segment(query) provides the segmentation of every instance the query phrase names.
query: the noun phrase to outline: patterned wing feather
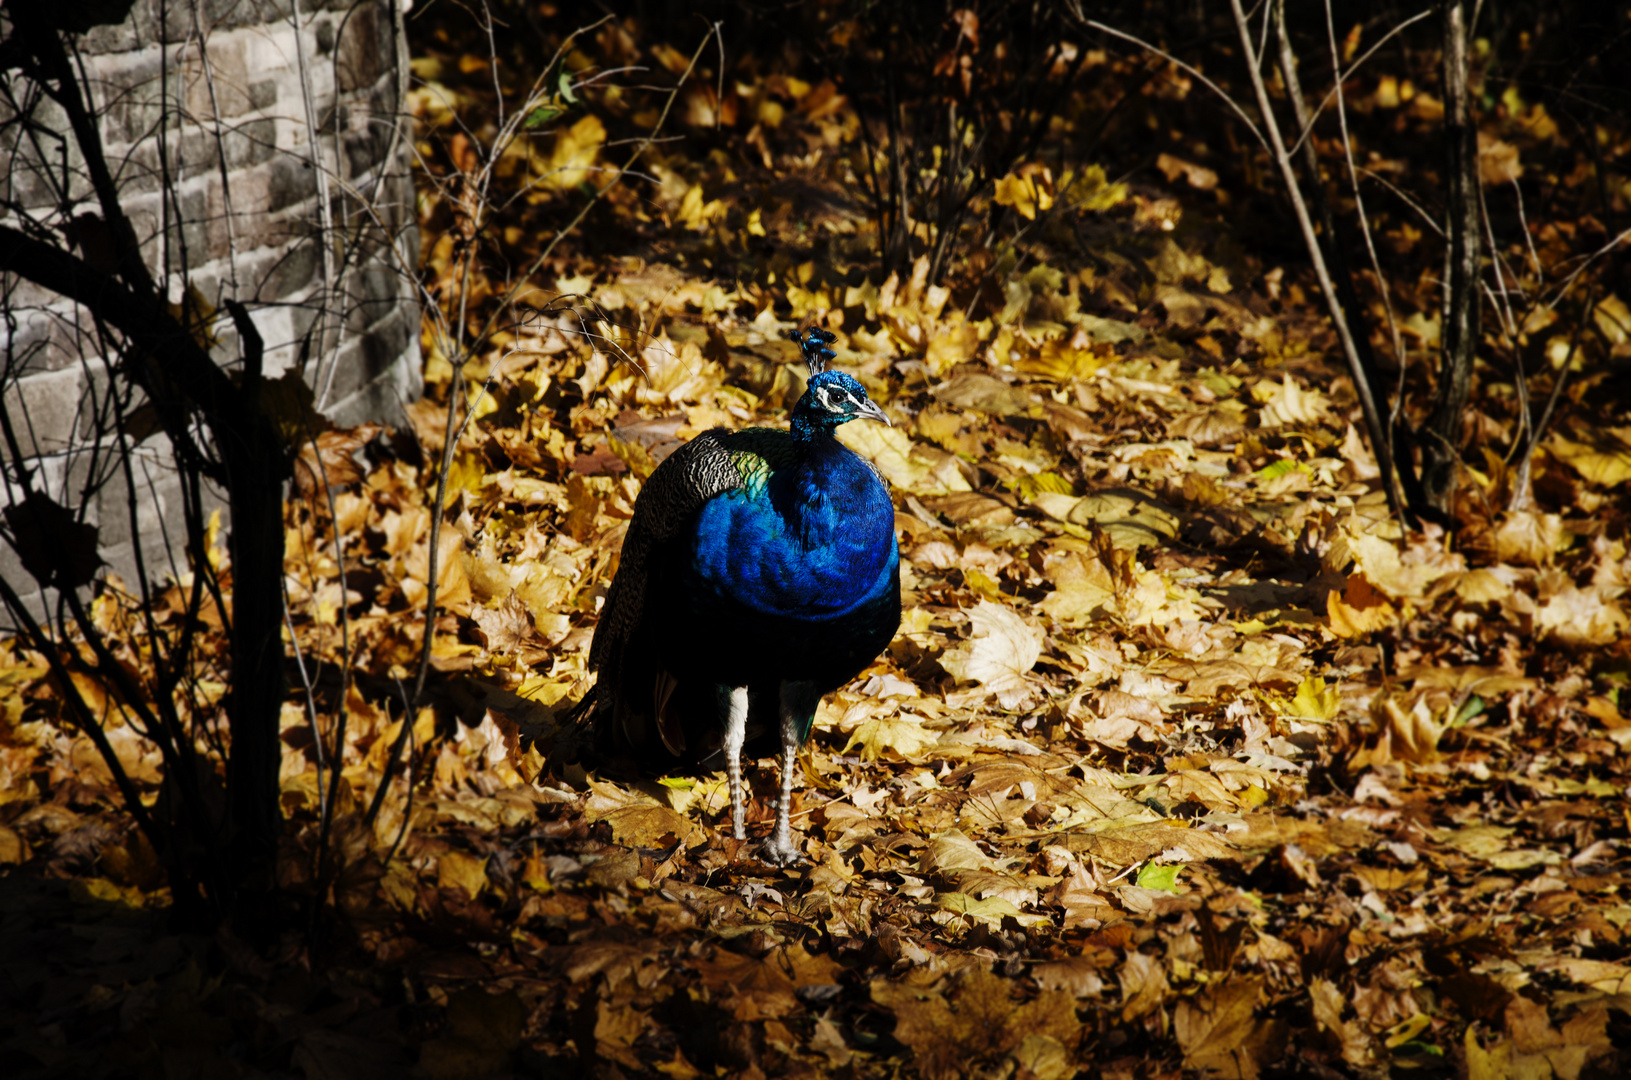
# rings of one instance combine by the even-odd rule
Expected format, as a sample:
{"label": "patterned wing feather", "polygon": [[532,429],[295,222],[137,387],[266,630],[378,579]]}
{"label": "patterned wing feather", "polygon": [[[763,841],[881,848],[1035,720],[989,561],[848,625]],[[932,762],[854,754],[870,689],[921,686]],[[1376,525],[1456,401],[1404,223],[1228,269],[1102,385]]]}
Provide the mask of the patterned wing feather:
{"label": "patterned wing feather", "polygon": [[723,440],[728,433],[717,428],[703,433],[667,457],[648,479],[641,492],[622,547],[619,568],[607,596],[591,647],[589,667],[599,671],[602,684],[615,674],[617,656],[637,624],[644,605],[648,555],[654,546],[673,537],[687,524],[694,512],[715,495],[742,486],[742,476]]}
{"label": "patterned wing feather", "polygon": [[775,468],[794,455],[792,440],[785,432],[753,428],[736,432],[716,429],[704,432],[666,458],[649,477],[640,494],[623,544],[618,570],[605,601],[591,647],[588,667],[599,672],[593,697],[597,713],[611,709],[618,686],[624,652],[645,611],[649,561],[655,549],[691,525],[698,509],[717,495],[740,488],[762,488]]}

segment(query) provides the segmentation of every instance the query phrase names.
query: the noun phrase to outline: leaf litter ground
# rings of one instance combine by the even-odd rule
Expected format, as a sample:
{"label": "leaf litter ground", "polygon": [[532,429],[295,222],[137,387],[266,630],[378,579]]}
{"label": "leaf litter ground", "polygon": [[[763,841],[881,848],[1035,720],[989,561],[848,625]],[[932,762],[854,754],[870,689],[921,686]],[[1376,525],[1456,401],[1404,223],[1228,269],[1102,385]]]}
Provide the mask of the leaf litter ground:
{"label": "leaf litter ground", "polygon": [[[869,223],[836,194],[796,213],[775,185],[834,188],[851,119],[833,89],[768,80],[735,93],[786,115],[754,144],[764,169],[659,157],[657,197],[611,194],[604,227],[644,238],[640,258],[563,249],[522,296],[535,307],[456,373],[440,340],[427,334],[427,398],[410,409],[414,430],[329,432],[306,451],[287,519],[290,620],[326,738],[346,716],[333,881],[314,879],[318,765],[304,695],[285,706],[286,887],[324,914],[268,958],[232,938],[167,932],[162,877],[88,742],[62,717],[38,656],[8,650],[0,807],[7,1058],[40,1075],[519,1075],[1104,1076],[1621,1076],[1631,1029],[1627,839],[1626,469],[1625,416],[1580,405],[1581,426],[1545,445],[1536,509],[1496,515],[1480,501],[1499,478],[1473,475],[1453,543],[1440,531],[1404,535],[1389,515],[1327,327],[1302,292],[1242,253],[1222,214],[1161,189],[1101,189],[1077,221],[1109,262],[1056,243],[993,290],[977,260],[930,286],[926,260],[880,282],[866,273]],[[839,356],[896,421],[842,429],[896,493],[906,604],[898,640],[861,678],[822,705],[794,797],[807,866],[777,872],[731,837],[722,775],[635,780],[609,770],[556,715],[583,691],[588,642],[640,484],[667,451],[712,425],[779,424],[803,385],[795,348],[779,335],[813,317],[837,331]],[[400,703],[423,637],[434,486],[451,385],[471,385],[474,415],[454,446],[440,545],[432,705],[407,718]],[[427,181],[424,206],[431,288],[488,305],[509,283],[461,260],[444,188]],[[156,795],[160,764],[106,689],[90,684],[126,770]],[[602,121],[568,114],[545,155],[555,173],[601,152]],[[393,778],[371,829],[363,817],[405,723],[413,783]],[[775,764],[751,768],[750,832],[769,828]],[[537,190],[503,240],[574,193],[561,182]],[[458,166],[458,137],[424,144],[433,180]],[[458,101],[458,80],[434,51],[418,73]],[[147,633],[111,592],[98,601],[106,626]],[[452,123],[421,90],[420,119],[433,132]]]}

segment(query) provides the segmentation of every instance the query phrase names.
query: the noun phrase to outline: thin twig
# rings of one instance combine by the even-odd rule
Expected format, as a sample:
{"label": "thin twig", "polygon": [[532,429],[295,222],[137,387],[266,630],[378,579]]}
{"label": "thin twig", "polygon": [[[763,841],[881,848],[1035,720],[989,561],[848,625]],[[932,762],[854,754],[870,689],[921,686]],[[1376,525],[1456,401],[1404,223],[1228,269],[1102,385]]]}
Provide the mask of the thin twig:
{"label": "thin twig", "polygon": [[[1084,16],[1074,3],[1072,9],[1074,16],[1084,25],[1133,44],[1170,62],[1213,91],[1246,126],[1265,151],[1273,152],[1263,133],[1239,104],[1226,92],[1197,69],[1158,47],[1135,36]],[[1245,16],[1238,3],[1231,0],[1244,36],[1243,43],[1247,51],[1249,64],[1253,70],[1254,80],[1260,81],[1261,75],[1256,71],[1258,54],[1253,50],[1245,21]]]}
{"label": "thin twig", "polygon": [[1380,469],[1391,512],[1408,521],[1407,509],[1398,487],[1387,429],[1361,362],[1356,344],[1341,306],[1291,160],[1281,135],[1251,38],[1250,28],[1239,0],[1230,0],[1237,28],[1266,133],[1272,144],[1272,155],[1279,168],[1304,238],[1305,243],[1353,379]]}
{"label": "thin twig", "polygon": [[1430,15],[1434,9],[1428,8],[1398,24],[1368,49],[1344,72],[1338,66],[1335,70],[1341,73],[1339,81],[1314,110],[1310,114],[1296,142],[1290,149],[1294,154],[1310,136],[1314,125],[1324,110],[1336,96],[1342,81],[1352,77],[1368,60],[1392,38],[1414,23]]}
{"label": "thin twig", "polygon": [[1530,425],[1529,437],[1523,448],[1509,498],[1507,510],[1516,512],[1525,509],[1532,504],[1531,475],[1534,454],[1547,430],[1569,375],[1584,327],[1590,319],[1595,298],[1595,280],[1588,287],[1585,305],[1571,335],[1569,349],[1557,374],[1541,417]]}
{"label": "thin twig", "polygon": [[[290,0],[289,22],[295,38],[294,48],[301,85],[301,93],[309,150],[309,166],[314,170],[321,227],[320,244],[322,251],[323,291],[317,326],[319,357],[325,352],[329,334],[330,309],[337,286],[331,238],[334,234],[331,196],[328,186],[329,171],[322,160],[322,141],[303,42],[300,0]],[[317,400],[317,407],[322,408],[326,404],[338,361],[339,340],[343,335],[336,333],[335,350]]]}
{"label": "thin twig", "polygon": [[[1354,70],[1343,71],[1335,32],[1331,0],[1325,0],[1326,23],[1335,79],[1332,93],[1335,97],[1344,153],[1359,224],[1381,299],[1399,373],[1395,393],[1400,402],[1403,398],[1406,372],[1406,357],[1387,279],[1382,270],[1365,206],[1358,173],[1353,154],[1353,143],[1348,127],[1343,86]],[[1280,29],[1282,37],[1287,37],[1282,14]],[[1307,120],[1307,130],[1311,131],[1314,117]],[[1410,21],[1425,17],[1428,12],[1424,11]],[[1395,32],[1404,28],[1409,22],[1395,28]]]}

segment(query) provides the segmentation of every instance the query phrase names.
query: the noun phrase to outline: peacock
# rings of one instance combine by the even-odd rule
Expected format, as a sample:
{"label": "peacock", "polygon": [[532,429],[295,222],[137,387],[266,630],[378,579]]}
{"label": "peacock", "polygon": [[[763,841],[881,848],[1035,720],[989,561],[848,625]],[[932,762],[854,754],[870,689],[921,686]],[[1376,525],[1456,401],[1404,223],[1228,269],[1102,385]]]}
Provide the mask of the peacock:
{"label": "peacock", "polygon": [[761,851],[765,860],[784,867],[800,860],[789,825],[793,769],[822,697],[853,679],[888,646],[900,624],[899,556],[890,493],[878,470],[835,439],[836,428],[858,418],[891,422],[855,377],[829,369],[835,336],[824,329],[786,332],[798,345],[809,372],[808,386],[792,410],[789,430],[716,428],[699,434],[660,463],[641,490],[591,646],[588,668],[597,671],[597,683],[577,708],[589,714],[600,750],[632,759],[659,775],[686,766],[726,766],[734,837],[745,840],[741,755],[779,752],[780,790],[774,829]]}

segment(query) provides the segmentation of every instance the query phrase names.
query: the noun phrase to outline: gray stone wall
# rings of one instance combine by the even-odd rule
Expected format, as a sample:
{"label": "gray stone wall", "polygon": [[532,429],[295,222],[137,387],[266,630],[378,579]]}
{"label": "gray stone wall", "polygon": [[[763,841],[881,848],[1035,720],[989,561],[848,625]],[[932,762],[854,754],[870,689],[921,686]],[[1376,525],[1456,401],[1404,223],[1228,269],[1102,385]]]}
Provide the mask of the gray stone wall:
{"label": "gray stone wall", "polygon": [[[147,263],[174,304],[197,295],[209,311],[234,298],[246,305],[264,341],[267,378],[297,368],[324,414],[343,426],[374,418],[397,424],[421,385],[414,278],[418,249],[409,161],[411,142],[403,107],[407,61],[396,0],[135,0],[126,19],[73,37],[123,207]],[[163,436],[123,427],[134,470],[110,468],[108,417],[141,404],[115,401],[107,365],[115,354],[87,311],[0,269],[0,394],[37,485],[100,529],[103,559],[128,580],[163,577],[180,537],[166,534],[182,495]],[[53,238],[95,267],[111,270],[111,241],[64,116],[51,102],[27,102],[27,81],[12,71],[0,116],[0,222]],[[209,326],[220,363],[236,365],[242,358],[232,321],[223,315]],[[28,581],[12,552],[0,543],[0,575],[19,587]],[[18,498],[12,450],[0,447],[8,472],[5,497]],[[26,105],[36,123],[13,123]]]}

